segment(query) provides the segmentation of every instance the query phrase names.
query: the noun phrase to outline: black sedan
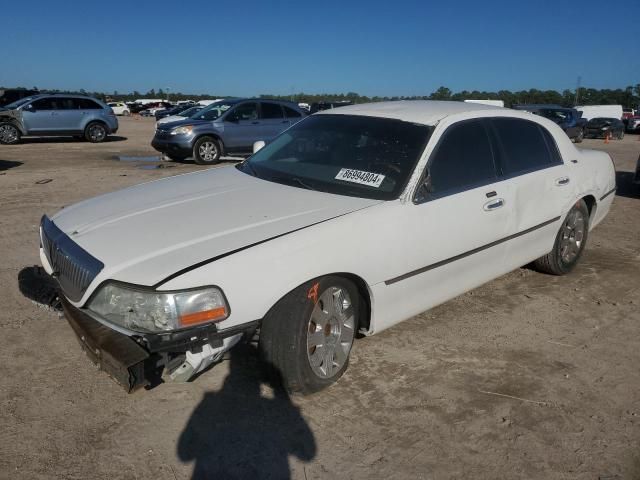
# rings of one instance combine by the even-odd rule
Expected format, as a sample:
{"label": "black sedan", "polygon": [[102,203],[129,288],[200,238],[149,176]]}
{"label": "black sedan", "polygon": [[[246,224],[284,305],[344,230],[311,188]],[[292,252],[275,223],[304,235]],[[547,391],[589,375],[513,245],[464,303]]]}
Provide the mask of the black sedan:
{"label": "black sedan", "polygon": [[584,130],[584,138],[607,138],[605,137],[621,139],[624,137],[625,127],[623,122],[619,119],[598,117],[599,118],[593,118],[586,123]]}

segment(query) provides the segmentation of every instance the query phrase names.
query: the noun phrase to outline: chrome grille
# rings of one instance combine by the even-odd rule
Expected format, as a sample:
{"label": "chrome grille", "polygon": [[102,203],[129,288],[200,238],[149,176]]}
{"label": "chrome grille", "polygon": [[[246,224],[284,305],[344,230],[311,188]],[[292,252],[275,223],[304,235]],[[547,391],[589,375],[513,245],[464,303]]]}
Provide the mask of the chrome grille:
{"label": "chrome grille", "polygon": [[41,238],[43,249],[53,271],[53,275],[58,282],[63,293],[72,301],[79,301],[92,281],[103,268],[104,264],[92,256],[60,230],[48,217],[44,216],[41,222]]}

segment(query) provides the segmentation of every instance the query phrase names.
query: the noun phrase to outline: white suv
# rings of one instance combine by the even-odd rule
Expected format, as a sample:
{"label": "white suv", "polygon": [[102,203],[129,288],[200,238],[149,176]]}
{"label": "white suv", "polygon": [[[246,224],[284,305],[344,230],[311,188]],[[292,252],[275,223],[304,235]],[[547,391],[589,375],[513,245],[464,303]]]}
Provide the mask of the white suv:
{"label": "white suv", "polygon": [[129,107],[123,102],[112,102],[107,104],[113,111],[115,115],[128,116],[131,114]]}

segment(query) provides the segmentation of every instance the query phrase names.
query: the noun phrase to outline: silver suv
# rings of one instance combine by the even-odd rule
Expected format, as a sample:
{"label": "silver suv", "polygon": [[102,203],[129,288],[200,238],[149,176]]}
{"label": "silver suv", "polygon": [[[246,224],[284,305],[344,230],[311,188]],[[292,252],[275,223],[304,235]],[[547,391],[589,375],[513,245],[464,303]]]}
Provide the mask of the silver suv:
{"label": "silver suv", "polygon": [[42,94],[24,98],[0,108],[0,144],[14,144],[19,142],[22,136],[72,136],[84,138],[88,141],[95,143],[102,142],[108,135],[117,133],[118,121],[110,107],[96,99],[84,96],[56,94]]}

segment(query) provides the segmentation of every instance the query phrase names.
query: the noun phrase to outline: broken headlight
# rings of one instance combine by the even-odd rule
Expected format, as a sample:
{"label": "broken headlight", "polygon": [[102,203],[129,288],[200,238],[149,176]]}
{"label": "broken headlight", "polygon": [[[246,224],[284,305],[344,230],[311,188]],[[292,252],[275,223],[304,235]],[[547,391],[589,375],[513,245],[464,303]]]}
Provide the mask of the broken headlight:
{"label": "broken headlight", "polygon": [[108,283],[101,287],[89,302],[88,309],[110,322],[119,325],[131,330],[145,332],[163,332],[181,329],[226,319],[229,314],[229,308],[221,290],[214,287],[173,292],[158,292],[139,287],[114,283]]}

